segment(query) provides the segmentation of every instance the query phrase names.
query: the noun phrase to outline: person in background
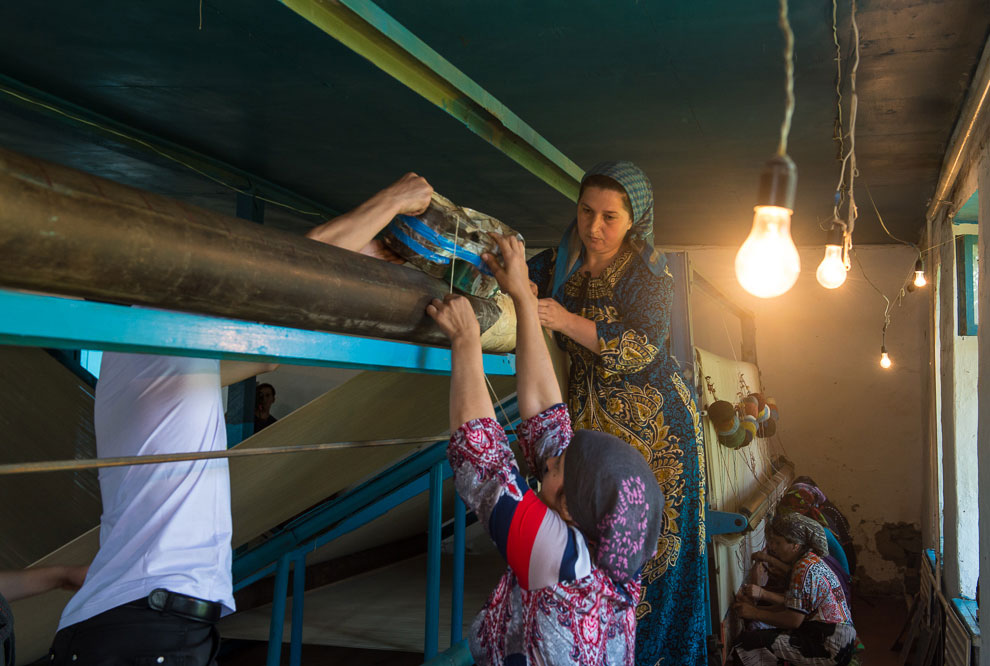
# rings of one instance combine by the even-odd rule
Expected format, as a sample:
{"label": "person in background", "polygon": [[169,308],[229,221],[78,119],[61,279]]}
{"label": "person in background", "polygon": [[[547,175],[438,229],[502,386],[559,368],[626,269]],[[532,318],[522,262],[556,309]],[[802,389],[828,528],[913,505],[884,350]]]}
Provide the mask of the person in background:
{"label": "person in background", "polygon": [[667,500],[655,558],[643,570],[644,591],[637,608],[637,663],[646,666],[703,666],[706,661],[705,590],[704,465],[698,412],[692,395],[667,347],[675,284],[663,254],[653,246],[653,190],[648,177],[631,162],[603,162],[590,169],[582,180],[576,214],[558,248],[541,253],[530,260],[530,277],[539,289],[540,323],[555,332],[557,344],[568,353],[570,364],[567,401],[575,427],[598,430],[620,437],[637,450],[651,466]]}
{"label": "person in background", "polygon": [[256,386],[255,401],[254,428],[255,433],[276,422],[277,418],[270,414],[270,410],[276,399],[276,392],[273,386],[269,383],[263,383]]}
{"label": "person in background", "polygon": [[841,585],[834,572],[823,560],[829,551],[823,526],[811,518],[792,512],[775,516],[768,540],[769,554],[788,567],[786,592],[781,594],[754,584],[743,585],[738,592],[734,609],[738,617],[760,623],[759,628],[752,628],[741,634],[732,652],[733,663],[745,666],[774,665],[785,662],[795,665],[832,666],[846,666],[856,652],[858,641],[849,606]]}
{"label": "person in background", "polygon": [[[57,666],[77,666],[143,663],[181,663],[190,666],[213,664],[220,644],[216,621],[233,610],[230,491],[228,465],[224,458],[176,463],[105,468],[99,473],[102,502],[99,549],[81,588],[64,609],[47,663]],[[197,451],[223,451],[227,446],[220,387],[275,369],[271,364],[221,363],[217,360],[105,352],[96,389],[94,421],[99,458]],[[407,174],[352,211],[312,229],[308,235],[314,240],[383,258],[372,239],[397,213],[420,214],[429,204],[432,189],[423,177]]]}
{"label": "person in background", "polygon": [[572,431],[539,323],[536,297],[530,290],[522,243],[516,237],[496,237],[505,266],[486,253],[485,259],[502,288],[514,301],[517,319],[517,383],[519,415],[523,418],[516,435],[529,467],[541,481],[539,494],[530,489],[518,468],[485,386],[479,325],[468,301],[459,295],[433,301],[427,310],[451,341],[452,357],[449,460],[459,495],[476,514],[509,566],[471,627],[469,642],[472,655],[479,666],[579,664],[585,666],[632,665],[635,651],[635,608],[642,565],[652,556],[660,526],[663,497],[650,468],[638,453],[614,436],[590,430]]}

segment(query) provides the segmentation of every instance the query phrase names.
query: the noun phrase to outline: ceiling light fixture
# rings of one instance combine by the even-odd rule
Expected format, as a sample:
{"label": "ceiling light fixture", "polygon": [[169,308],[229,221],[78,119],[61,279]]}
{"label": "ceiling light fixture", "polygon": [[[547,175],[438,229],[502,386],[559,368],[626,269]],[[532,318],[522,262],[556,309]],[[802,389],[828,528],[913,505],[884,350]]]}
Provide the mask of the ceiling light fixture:
{"label": "ceiling light fixture", "polygon": [[833,224],[828,233],[825,249],[825,255],[816,272],[816,279],[822,286],[828,289],[836,289],[845,282],[847,275],[847,267],[844,260],[844,236],[841,226]]}
{"label": "ceiling light fixture", "polygon": [[737,279],[746,291],[763,299],[782,295],[794,285],[800,271],[800,258],[790,234],[791,215],[793,211],[797,177],[796,166],[787,155],[787,141],[794,109],[794,69],[793,60],[794,38],[788,18],[787,0],[779,0],[779,25],[785,37],[784,57],[786,78],[786,104],[777,154],[767,163],[761,175],[758,197],[751,232],[736,255],[735,268]]}
{"label": "ceiling light fixture", "polygon": [[881,351],[880,366],[884,369],[889,369],[892,365],[892,361],[891,361],[887,352],[885,346],[881,346]]}
{"label": "ceiling light fixture", "polygon": [[913,281],[914,286],[920,288],[926,286],[927,282],[925,274],[924,264],[922,258],[919,256],[918,260],[916,261],[914,270],[915,274],[914,283]]}
{"label": "ceiling light fixture", "polygon": [[[841,81],[842,77],[842,60],[837,25],[837,2],[832,0],[832,26],[833,38],[836,48],[836,115],[833,138],[838,144],[837,158],[841,164],[840,173],[834,197],[833,218],[826,242],[825,256],[816,275],[820,284],[825,288],[834,289],[845,283],[845,275],[851,268],[852,235],[858,214],[854,193],[854,182],[857,174],[855,147],[855,132],[858,104],[856,82],[859,60],[859,33],[856,18],[856,0],[851,0],[851,21],[854,39],[854,57],[849,77],[850,83],[850,111],[848,124],[848,151],[845,142],[846,136],[843,131]],[[840,209],[845,201],[847,205],[846,220],[841,219]],[[840,276],[840,263],[844,272]]]}

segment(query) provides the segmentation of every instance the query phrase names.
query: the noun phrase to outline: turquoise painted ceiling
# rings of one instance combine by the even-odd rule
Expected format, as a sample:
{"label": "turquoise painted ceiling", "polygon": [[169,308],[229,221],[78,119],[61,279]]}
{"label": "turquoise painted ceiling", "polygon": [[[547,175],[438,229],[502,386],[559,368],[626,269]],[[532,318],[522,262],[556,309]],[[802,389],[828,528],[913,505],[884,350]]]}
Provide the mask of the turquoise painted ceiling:
{"label": "turquoise painted ceiling", "polygon": [[[573,215],[572,203],[453,119],[274,0],[153,0],[91,3],[57,0],[48,2],[8,2],[0,4],[0,75],[255,173],[338,210],[346,210],[408,170],[420,173],[454,201],[498,216],[539,246],[554,242]],[[774,0],[614,1],[382,0],[377,4],[503,103],[582,168],[604,159],[631,159],[644,168],[654,182],[657,197],[656,240],[667,245],[736,245],[748,234],[760,167],[775,152],[784,104],[782,43]],[[857,243],[888,243],[872,210],[867,187],[889,227],[902,238],[918,239],[948,139],[990,26],[990,5],[983,0],[869,0],[859,3],[861,58],[857,79],[860,98],[856,140],[859,163]],[[788,148],[800,171],[793,233],[799,245],[821,243],[837,179],[835,68],[831,1],[792,0],[790,10],[796,41],[796,109]],[[233,214],[235,197],[228,189],[169,161],[67,125],[0,92],[0,145]],[[267,223],[301,231],[315,219],[268,206]],[[848,2],[839,2],[837,31],[847,72],[851,40]]]}

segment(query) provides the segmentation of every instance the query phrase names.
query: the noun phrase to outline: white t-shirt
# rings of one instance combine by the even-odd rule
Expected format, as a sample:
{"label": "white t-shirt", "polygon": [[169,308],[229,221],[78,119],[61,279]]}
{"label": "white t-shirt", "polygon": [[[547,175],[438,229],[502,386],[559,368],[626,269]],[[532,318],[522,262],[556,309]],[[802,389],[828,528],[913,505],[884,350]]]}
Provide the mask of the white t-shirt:
{"label": "white t-shirt", "polygon": [[[230,491],[227,460],[215,460],[105,468],[99,472],[103,508],[100,531],[100,548],[90,568],[84,584],[65,607],[58,629],[75,624],[110,609],[147,596],[155,587],[222,603],[225,613],[233,612]],[[99,457],[109,457],[227,449],[217,360],[110,353],[104,353],[95,398],[95,430]]]}

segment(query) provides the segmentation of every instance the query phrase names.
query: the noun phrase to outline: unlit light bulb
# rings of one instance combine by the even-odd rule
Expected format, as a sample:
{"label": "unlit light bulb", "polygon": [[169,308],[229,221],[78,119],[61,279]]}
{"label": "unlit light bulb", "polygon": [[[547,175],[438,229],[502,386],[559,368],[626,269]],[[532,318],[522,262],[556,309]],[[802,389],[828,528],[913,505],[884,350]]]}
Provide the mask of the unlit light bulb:
{"label": "unlit light bulb", "polygon": [[915,274],[914,285],[919,288],[926,286],[927,282],[925,275],[923,262],[919,258],[915,266]]}
{"label": "unlit light bulb", "polygon": [[889,369],[891,367],[892,363],[884,346],[883,348],[882,346],[880,362],[880,366],[885,369]]}
{"label": "unlit light bulb", "polygon": [[744,289],[757,297],[770,298],[783,294],[794,285],[800,271],[800,259],[790,234],[791,210],[781,206],[756,206],[752,230],[735,257],[736,278]]}
{"label": "unlit light bulb", "polygon": [[847,274],[845,266],[842,257],[842,247],[838,245],[830,245],[825,246],[825,255],[818,267],[816,273],[817,281],[824,287],[828,289],[834,289],[839,287],[845,282]]}

